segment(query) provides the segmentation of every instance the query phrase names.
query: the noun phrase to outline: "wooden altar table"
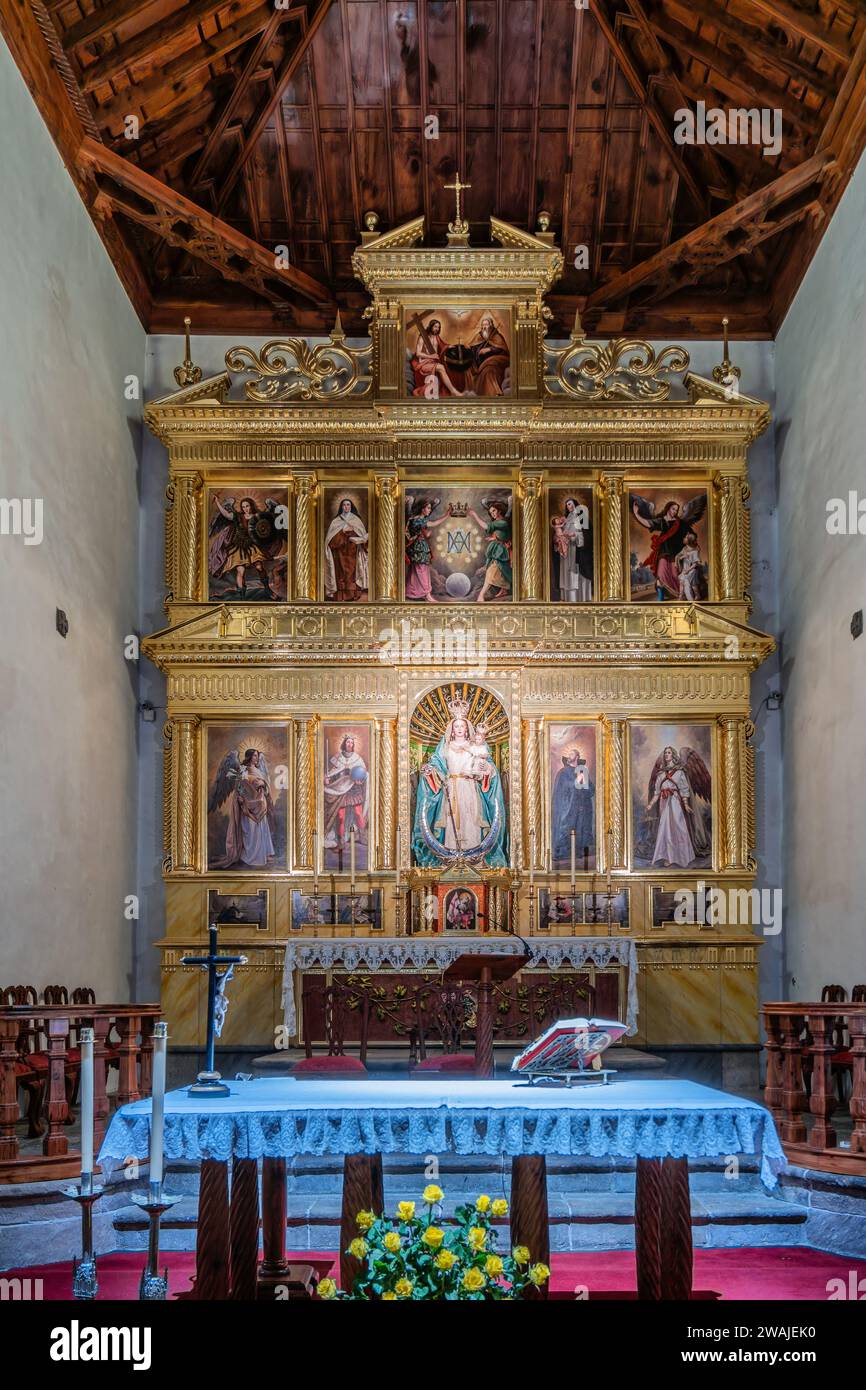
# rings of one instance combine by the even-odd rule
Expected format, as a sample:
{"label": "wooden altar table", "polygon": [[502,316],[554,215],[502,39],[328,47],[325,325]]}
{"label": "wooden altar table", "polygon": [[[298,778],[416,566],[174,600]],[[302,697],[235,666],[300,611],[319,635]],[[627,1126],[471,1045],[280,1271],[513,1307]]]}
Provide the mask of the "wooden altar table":
{"label": "wooden altar table", "polygon": [[[507,1080],[387,1081],[298,1080],[282,1077],[230,1083],[230,1096],[205,1101],[180,1089],[165,1096],[165,1159],[202,1162],[195,1298],[248,1297],[256,1282],[258,1212],[256,1165],[263,1159],[262,1202],[264,1261],[258,1275],[273,1284],[285,1267],[286,1159],[298,1155],[343,1155],[344,1165],[341,1242],[341,1283],[350,1288],[358,1266],[345,1252],[356,1231],[355,1217],[360,1209],[382,1210],[382,1154],[485,1154],[512,1157],[511,1239],[530,1248],[533,1260],[550,1261],[545,1155],[582,1155],[636,1158],[635,1226],[638,1295],[647,1299],[683,1299],[691,1292],[692,1258],[688,1158],[761,1153],[763,1181],[771,1187],[785,1158],[770,1113],[761,1105],[685,1080],[632,1080],[566,1089]],[[98,1158],[104,1168],[148,1154],[150,1101],[126,1105],[114,1115]],[[229,1201],[228,1167],[232,1163],[232,1197]],[[419,1194],[424,1185],[419,1158]]]}

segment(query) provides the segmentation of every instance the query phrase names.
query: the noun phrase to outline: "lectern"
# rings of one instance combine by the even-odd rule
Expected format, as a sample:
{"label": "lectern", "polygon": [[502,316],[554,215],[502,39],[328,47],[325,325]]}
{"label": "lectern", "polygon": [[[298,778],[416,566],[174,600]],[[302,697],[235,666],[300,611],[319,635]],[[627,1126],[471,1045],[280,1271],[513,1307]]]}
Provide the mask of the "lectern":
{"label": "lectern", "polygon": [[474,982],[477,987],[477,1005],[475,1059],[475,1073],[478,1078],[486,1079],[494,1077],[493,1028],[493,1008],[492,997],[494,985],[509,979],[527,965],[530,958],[528,953],[520,955],[476,953],[468,952],[461,955],[444,970],[443,979],[449,982]]}

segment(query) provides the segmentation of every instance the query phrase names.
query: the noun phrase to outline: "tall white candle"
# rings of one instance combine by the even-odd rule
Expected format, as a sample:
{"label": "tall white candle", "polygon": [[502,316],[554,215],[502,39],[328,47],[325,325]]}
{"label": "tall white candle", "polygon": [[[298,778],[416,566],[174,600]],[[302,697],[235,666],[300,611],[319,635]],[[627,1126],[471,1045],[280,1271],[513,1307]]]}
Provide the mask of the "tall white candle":
{"label": "tall white candle", "polygon": [[574,889],[576,873],[576,833],[573,828],[570,833],[571,870],[571,882],[572,890]]}
{"label": "tall white candle", "polygon": [[350,829],[350,876],[352,893],[354,893],[356,874],[356,834],[354,824]]}
{"label": "tall white candle", "polygon": [[530,892],[532,892],[534,885],[536,847],[536,839],[534,828],[531,832],[529,879]]}
{"label": "tall white candle", "polygon": [[395,866],[399,878],[399,876],[401,865],[401,827],[398,823],[396,830],[395,864]]}
{"label": "tall white candle", "polygon": [[80,1031],[79,1041],[80,1047],[80,1111],[81,1133],[81,1171],[82,1177],[93,1174],[94,1164],[94,1029],[84,1026]]}
{"label": "tall white candle", "polygon": [[149,1180],[151,1184],[162,1182],[164,1163],[164,1109],[166,1082],[167,1044],[167,1022],[157,1022],[154,1029],[152,1101],[149,1164]]}

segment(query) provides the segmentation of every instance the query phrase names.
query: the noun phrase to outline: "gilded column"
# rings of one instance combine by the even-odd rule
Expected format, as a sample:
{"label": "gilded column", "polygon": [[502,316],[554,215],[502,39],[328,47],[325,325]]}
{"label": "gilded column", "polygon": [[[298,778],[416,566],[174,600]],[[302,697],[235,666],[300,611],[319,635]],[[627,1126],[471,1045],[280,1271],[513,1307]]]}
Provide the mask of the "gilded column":
{"label": "gilded column", "polygon": [[[524,844],[523,863],[536,869],[544,869],[544,843],[542,813],[541,769],[539,751],[539,738],[542,722],[539,718],[523,719],[523,744],[525,803]],[[533,844],[535,850],[534,857],[532,852]]]}
{"label": "gilded column", "polygon": [[398,543],[396,522],[397,518],[398,479],[396,473],[380,473],[375,475],[375,489],[377,501],[376,558],[375,564],[376,584],[376,600],[395,601],[398,596],[398,574],[397,567]]}
{"label": "gilded column", "polygon": [[316,551],[315,528],[315,501],[317,493],[317,479],[315,473],[295,473],[293,480],[295,504],[294,521],[295,579],[294,596],[297,601],[314,601],[316,597]]}
{"label": "gilded column", "polygon": [[397,730],[396,719],[380,719],[375,721],[378,746],[378,848],[377,865],[379,869],[389,870],[395,867],[394,849],[396,814],[396,750]]}
{"label": "gilded column", "polygon": [[745,753],[746,721],[743,717],[719,717],[718,722],[722,744],[720,761],[722,778],[721,869],[744,869],[748,867],[748,852],[745,846],[748,835],[748,822],[744,800],[743,781],[745,770]]}
{"label": "gilded column", "polygon": [[542,478],[540,474],[521,472],[518,492],[521,508],[521,599],[540,601],[543,597],[543,584],[541,534],[541,514]]}
{"label": "gilded column", "polygon": [[623,537],[622,502],[624,487],[624,479],[620,474],[607,473],[601,475],[602,507],[604,530],[604,546],[602,554],[603,596],[605,600],[619,600],[624,598]]}
{"label": "gilded column", "polygon": [[738,531],[738,510],[741,484],[739,478],[731,475],[717,473],[713,479],[718,505],[719,562],[718,566],[719,588],[719,601],[740,600],[742,595],[739,579],[739,567],[738,563],[740,547]]}
{"label": "gilded column", "polygon": [[172,774],[174,724],[168,719],[163,728],[163,869],[168,872],[172,867],[173,823]]}
{"label": "gilded column", "polygon": [[170,599],[176,601],[198,601],[200,512],[203,480],[200,473],[176,474],[165,492],[169,503],[166,521],[166,579]]}
{"label": "gilded column", "polygon": [[607,808],[605,834],[605,870],[625,869],[627,865],[626,838],[627,815],[626,810],[626,779],[625,775],[627,724],[626,719],[617,718],[604,721],[606,740],[606,768]]}
{"label": "gilded column", "polygon": [[173,717],[173,734],[171,742],[171,774],[173,807],[171,849],[171,865],[173,873],[194,873],[198,871],[198,760],[200,719],[196,714]]}
{"label": "gilded column", "polygon": [[740,560],[740,580],[743,597],[751,608],[752,558],[751,533],[751,513],[748,505],[751,495],[751,490],[747,481],[741,479],[737,510]]}
{"label": "gilded column", "polygon": [[313,831],[315,827],[314,772],[315,764],[315,739],[318,720],[315,715],[306,719],[294,720],[295,744],[294,806],[295,867],[310,870],[314,868],[313,857]]}

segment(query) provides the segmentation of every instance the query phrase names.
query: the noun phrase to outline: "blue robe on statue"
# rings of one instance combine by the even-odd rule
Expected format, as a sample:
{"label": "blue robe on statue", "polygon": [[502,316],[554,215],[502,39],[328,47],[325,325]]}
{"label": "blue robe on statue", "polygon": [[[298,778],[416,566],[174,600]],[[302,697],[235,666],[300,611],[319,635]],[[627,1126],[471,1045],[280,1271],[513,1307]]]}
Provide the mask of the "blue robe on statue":
{"label": "blue robe on statue", "polygon": [[[486,867],[507,867],[507,824],[504,796],[499,772],[491,761],[485,789],[479,779],[469,783],[463,775],[461,789],[452,781],[453,792],[450,806],[446,792],[449,776],[446,735],[442,735],[433,753],[422,768],[419,777],[412,837],[413,862],[422,867],[447,867],[448,860],[439,858],[426,842],[422,829],[424,820],[432,837],[452,851],[450,857],[454,857],[454,825],[456,820],[462,851],[469,852],[484,840],[492,826],[498,821],[499,833],[482,860]],[[466,799],[470,785],[477,799],[473,806],[474,813],[468,827],[466,817],[455,804],[456,798]]]}

